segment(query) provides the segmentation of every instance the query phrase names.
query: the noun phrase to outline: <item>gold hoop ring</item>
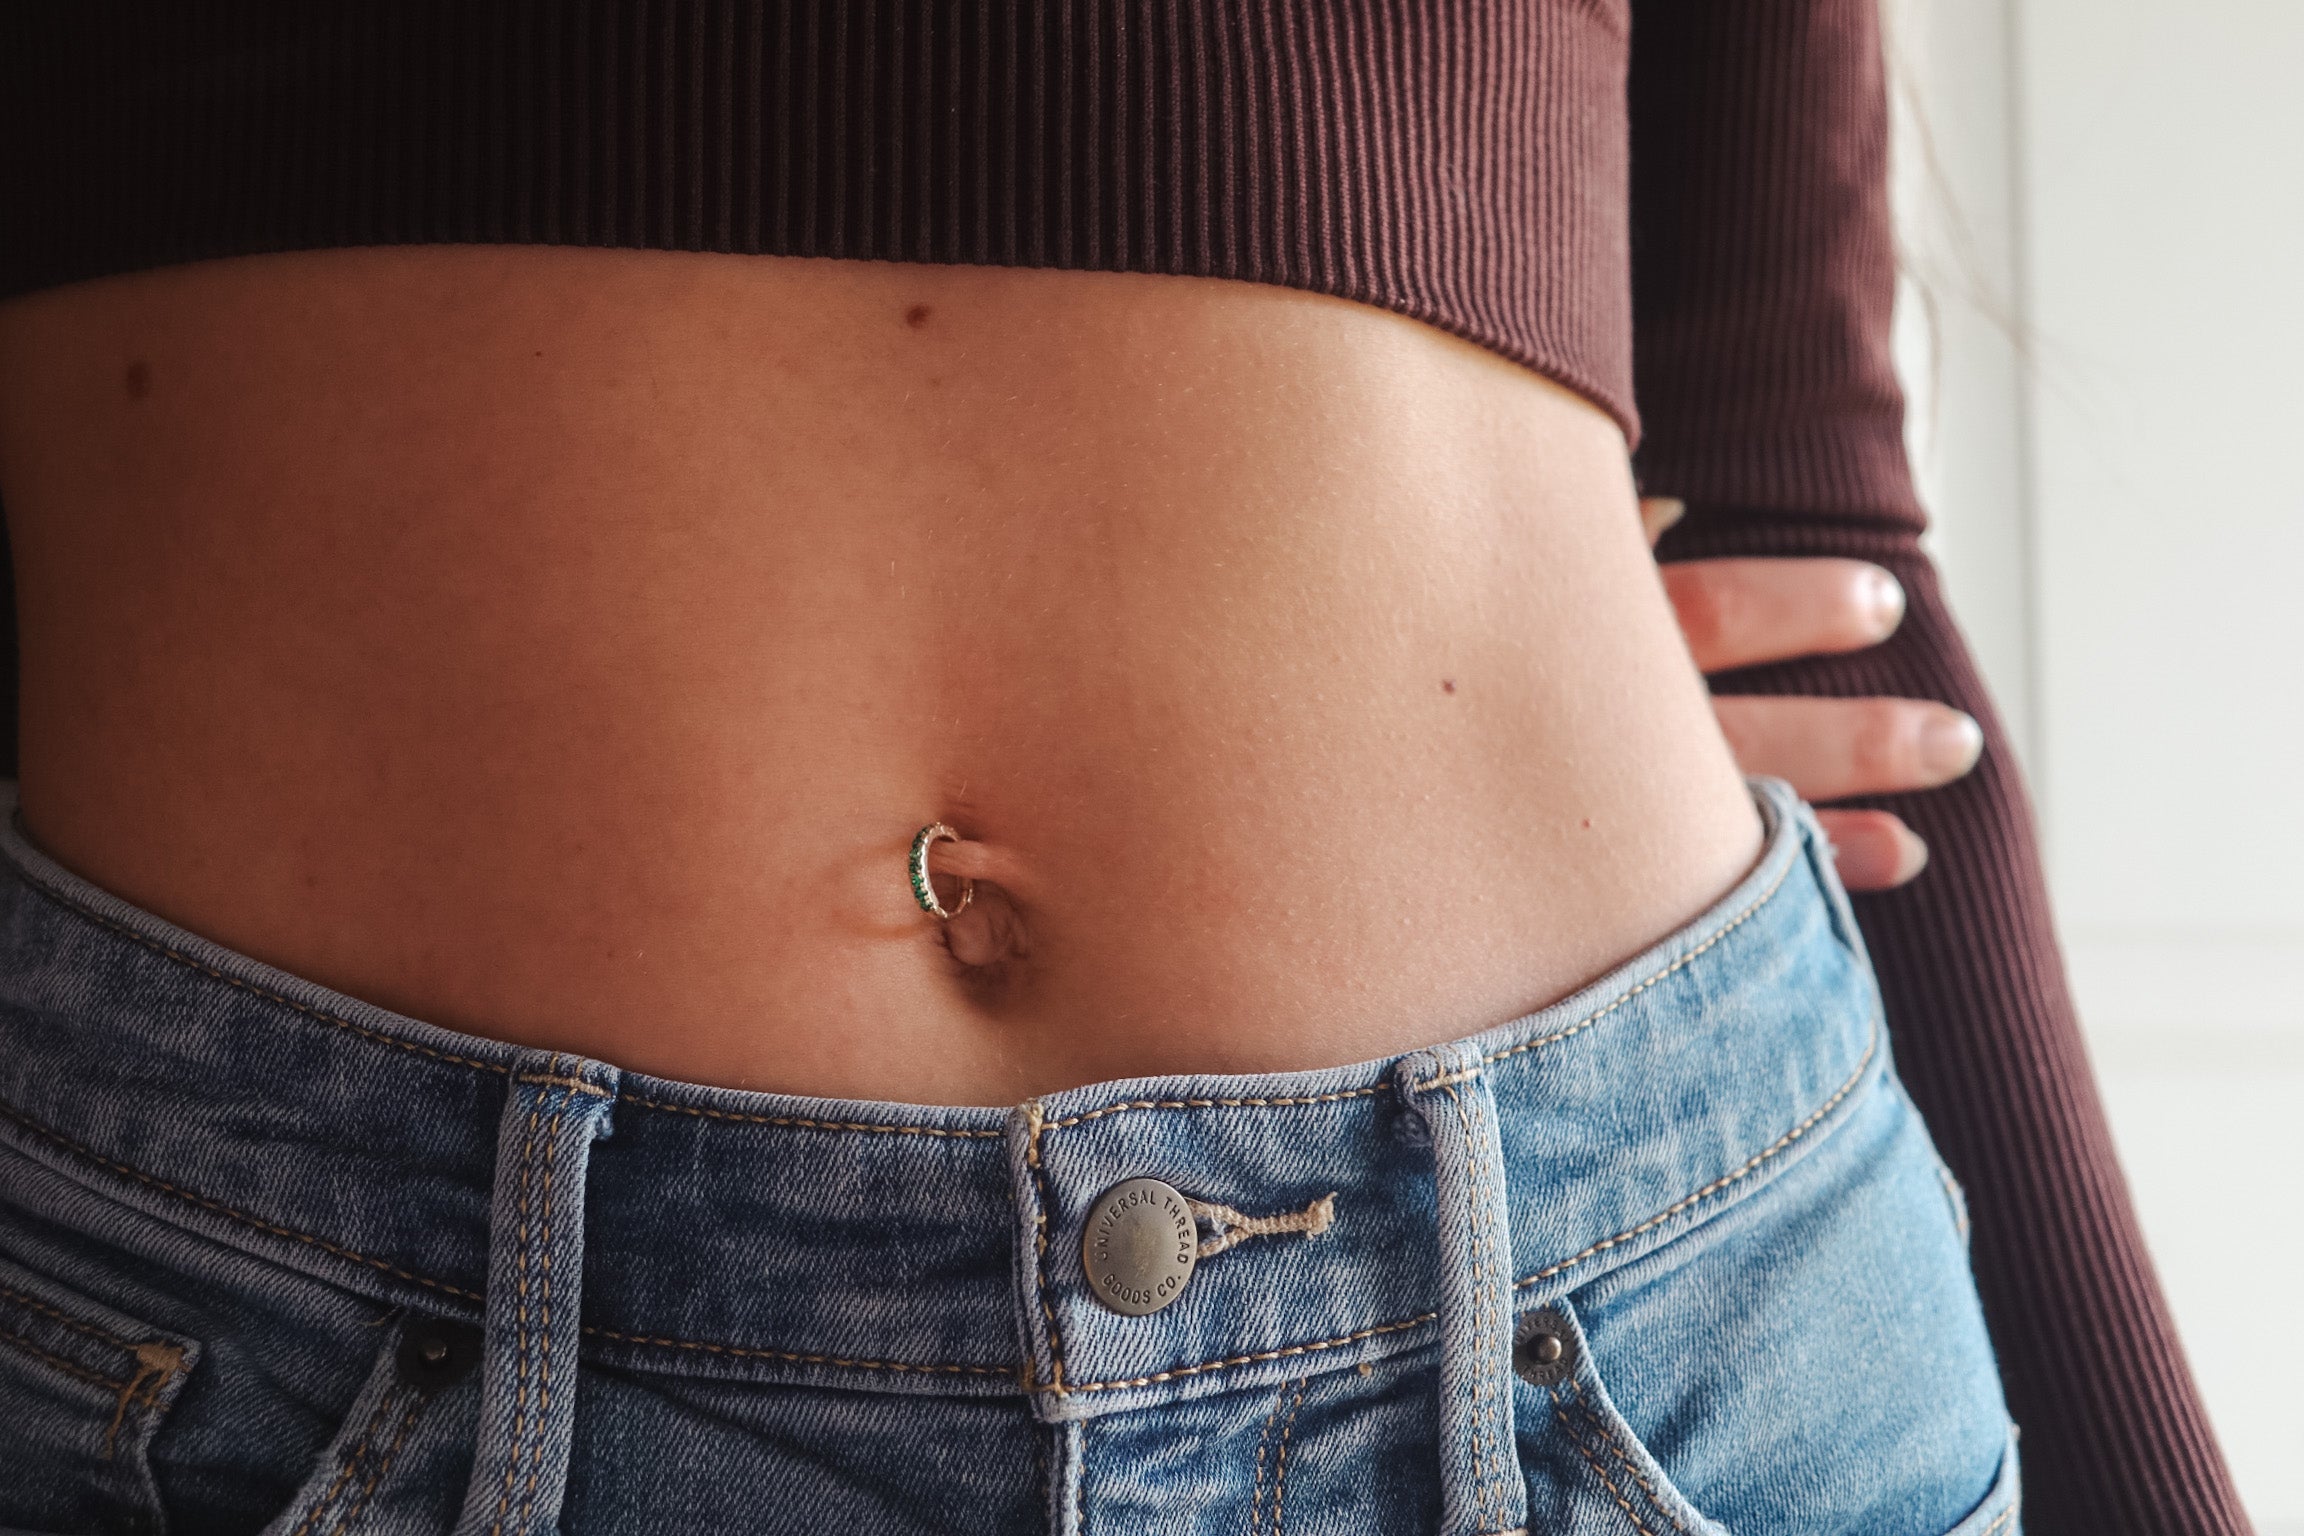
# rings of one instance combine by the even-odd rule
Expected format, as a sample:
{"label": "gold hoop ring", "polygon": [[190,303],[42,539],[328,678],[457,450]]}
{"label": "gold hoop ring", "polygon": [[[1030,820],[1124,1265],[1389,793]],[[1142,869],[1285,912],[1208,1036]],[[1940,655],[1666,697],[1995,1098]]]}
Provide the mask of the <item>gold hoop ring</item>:
{"label": "gold hoop ring", "polygon": [[915,900],[925,913],[948,922],[967,908],[973,899],[974,884],[972,879],[962,877],[960,898],[955,906],[946,909],[937,898],[928,870],[928,851],[938,841],[962,841],[958,833],[947,825],[937,821],[921,828],[912,841],[909,859],[909,881]]}

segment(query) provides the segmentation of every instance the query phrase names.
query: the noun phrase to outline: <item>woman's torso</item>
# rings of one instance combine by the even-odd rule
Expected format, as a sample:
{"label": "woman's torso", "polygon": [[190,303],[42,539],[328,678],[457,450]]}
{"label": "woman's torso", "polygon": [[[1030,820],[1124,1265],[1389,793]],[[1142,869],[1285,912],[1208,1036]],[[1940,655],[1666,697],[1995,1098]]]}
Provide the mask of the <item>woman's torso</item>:
{"label": "woman's torso", "polygon": [[[982,1103],[1122,1075],[1322,1066],[1458,1036],[1554,999],[1699,912],[1749,867],[1758,829],[1641,542],[1621,431],[1600,409],[1494,354],[1380,310],[1267,285],[1131,275],[538,248],[416,248],[253,257],[62,288],[0,305],[0,470],[21,594],[23,807],[31,835],[69,867],[184,926],[343,991],[449,1026],[709,1083],[868,1098]],[[910,835],[942,819],[1004,861],[1020,947],[991,967],[957,963],[903,881]]]}

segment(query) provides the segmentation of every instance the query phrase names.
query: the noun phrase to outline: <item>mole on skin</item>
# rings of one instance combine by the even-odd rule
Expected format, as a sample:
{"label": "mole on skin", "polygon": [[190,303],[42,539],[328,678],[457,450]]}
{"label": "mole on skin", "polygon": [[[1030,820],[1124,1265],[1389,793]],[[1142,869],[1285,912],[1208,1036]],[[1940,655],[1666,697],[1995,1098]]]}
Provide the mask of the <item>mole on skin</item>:
{"label": "mole on skin", "polygon": [[1452,679],[1443,679],[1442,686],[1444,692],[1453,695],[1456,691],[1456,685]]}
{"label": "mole on skin", "polygon": [[924,327],[932,315],[932,307],[926,304],[914,304],[905,311],[904,318],[907,325],[915,329]]}
{"label": "mole on skin", "polygon": [[123,383],[127,396],[132,400],[141,400],[147,397],[151,390],[151,369],[146,361],[139,359],[131,361],[125,371]]}

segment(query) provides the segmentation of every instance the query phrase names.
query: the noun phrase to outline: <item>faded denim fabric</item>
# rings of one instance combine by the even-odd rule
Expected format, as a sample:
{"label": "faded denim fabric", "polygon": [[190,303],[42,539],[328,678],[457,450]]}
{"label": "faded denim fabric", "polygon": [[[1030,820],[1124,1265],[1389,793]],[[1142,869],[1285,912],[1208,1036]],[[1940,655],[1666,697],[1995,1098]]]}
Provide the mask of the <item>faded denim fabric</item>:
{"label": "faded denim fabric", "polygon": [[[455,1034],[344,997],[187,934],[66,872],[25,841],[6,785],[0,864],[0,1528],[20,1532],[431,1536],[558,1532],[1334,1533],[2015,1536],[2015,1446],[1968,1268],[1958,1194],[1893,1072],[1869,968],[1816,822],[1781,783],[1756,782],[1771,834],[1763,861],[1714,911],[1568,1001],[1473,1038],[1334,1071],[1100,1083],[999,1111],[805,1099],[697,1087]],[[1135,1176],[1172,1185],[1198,1217],[1197,1267],[1171,1304],[1143,1317],[1105,1307],[1084,1271],[1082,1233],[1099,1196]]]}

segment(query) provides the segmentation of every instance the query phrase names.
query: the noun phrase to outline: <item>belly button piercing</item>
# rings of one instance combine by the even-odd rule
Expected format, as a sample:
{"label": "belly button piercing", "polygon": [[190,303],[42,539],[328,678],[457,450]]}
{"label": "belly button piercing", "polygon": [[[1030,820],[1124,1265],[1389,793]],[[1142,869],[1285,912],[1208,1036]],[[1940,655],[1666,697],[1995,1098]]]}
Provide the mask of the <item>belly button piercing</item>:
{"label": "belly button piercing", "polygon": [[958,833],[943,822],[935,822],[921,828],[912,840],[908,865],[910,886],[916,901],[924,912],[941,920],[950,921],[968,907],[974,896],[974,880],[962,876],[960,896],[956,905],[947,908],[938,899],[928,870],[928,851],[938,841],[962,842]]}

